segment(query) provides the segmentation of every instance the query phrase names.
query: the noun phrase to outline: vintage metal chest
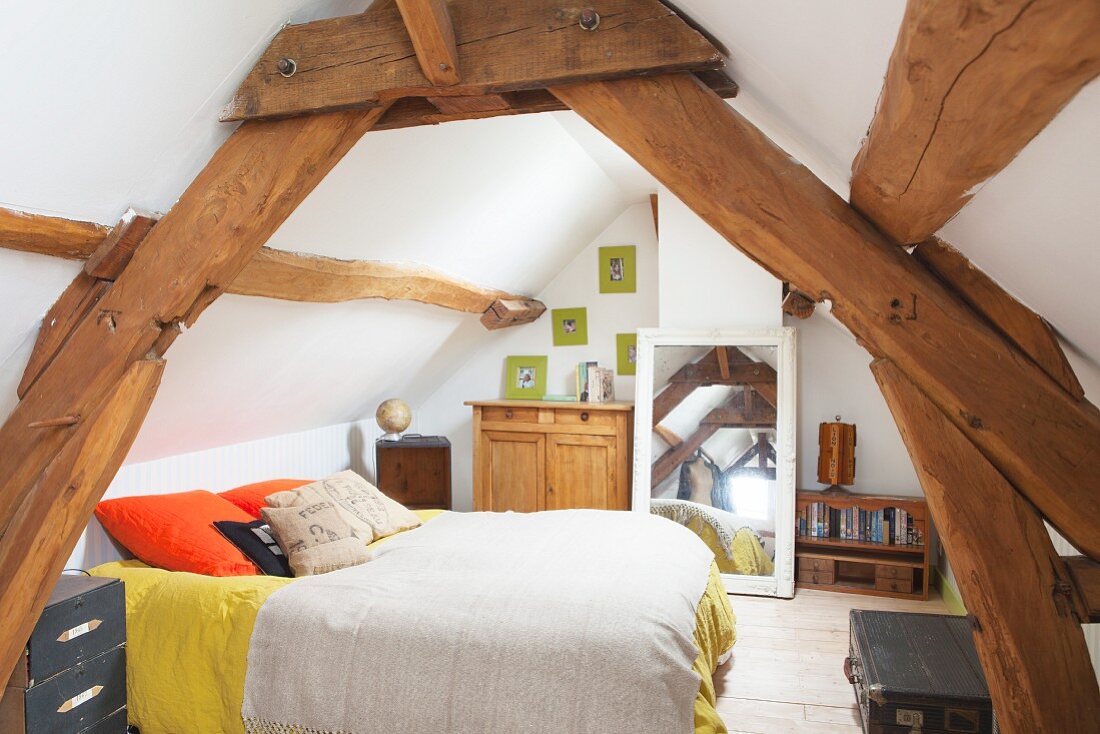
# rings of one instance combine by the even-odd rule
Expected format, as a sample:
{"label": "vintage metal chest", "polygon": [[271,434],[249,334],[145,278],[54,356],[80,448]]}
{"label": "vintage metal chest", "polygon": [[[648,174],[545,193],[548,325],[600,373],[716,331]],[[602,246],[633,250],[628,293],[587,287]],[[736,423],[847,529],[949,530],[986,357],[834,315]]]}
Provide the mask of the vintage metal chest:
{"label": "vintage metal chest", "polygon": [[16,734],[122,734],[127,731],[126,714],[125,602],[122,582],[116,579],[81,576],[61,576],[0,699],[0,732]]}
{"label": "vintage metal chest", "polygon": [[854,688],[866,734],[906,734],[919,732],[923,734],[993,734],[995,727],[990,697],[973,642],[968,618],[955,616],[853,610],[850,614],[850,652],[843,668]]}

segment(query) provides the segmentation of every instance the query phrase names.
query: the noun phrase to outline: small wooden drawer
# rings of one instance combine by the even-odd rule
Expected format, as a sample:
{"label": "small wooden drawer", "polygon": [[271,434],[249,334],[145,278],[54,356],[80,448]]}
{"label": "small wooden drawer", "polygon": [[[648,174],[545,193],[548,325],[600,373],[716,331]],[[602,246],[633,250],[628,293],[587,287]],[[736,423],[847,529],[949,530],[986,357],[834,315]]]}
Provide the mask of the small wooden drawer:
{"label": "small wooden drawer", "polygon": [[560,410],[556,411],[555,422],[560,424],[577,425],[610,426],[614,426],[616,421],[615,415],[609,412],[600,410],[571,410]]}
{"label": "small wooden drawer", "polygon": [[815,557],[799,556],[799,569],[804,570],[820,572],[825,572],[829,574],[835,574],[836,566],[836,561],[831,559],[819,558]]}
{"label": "small wooden drawer", "polygon": [[489,422],[538,423],[538,409],[531,407],[486,406],[482,408],[482,420]]}
{"label": "small wooden drawer", "polygon": [[829,585],[835,583],[835,573],[832,571],[816,571],[812,569],[799,567],[798,581],[805,583]]}
{"label": "small wooden drawer", "polygon": [[913,583],[912,579],[902,579],[876,578],[875,585],[876,590],[911,594],[913,592]]}
{"label": "small wooden drawer", "polygon": [[892,579],[907,580],[911,581],[913,578],[913,567],[884,564],[876,564],[876,578],[885,580]]}

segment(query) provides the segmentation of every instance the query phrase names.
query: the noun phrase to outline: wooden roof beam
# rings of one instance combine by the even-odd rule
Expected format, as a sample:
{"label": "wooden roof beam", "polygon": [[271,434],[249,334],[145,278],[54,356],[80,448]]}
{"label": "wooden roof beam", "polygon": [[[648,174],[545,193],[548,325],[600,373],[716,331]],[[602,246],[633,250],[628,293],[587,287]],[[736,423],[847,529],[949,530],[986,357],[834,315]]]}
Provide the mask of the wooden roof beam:
{"label": "wooden roof beam", "polygon": [[422,72],[434,85],[444,86],[458,84],[461,80],[458,64],[454,30],[445,0],[397,0],[397,5],[410,37]]}
{"label": "wooden roof beam", "polygon": [[1043,318],[1013,297],[983,271],[973,265],[963,254],[939,238],[933,237],[917,246],[912,254],[943,281],[960,297],[985,318],[1075,399],[1082,400],[1085,394],[1052,329]]}
{"label": "wooden roof beam", "polygon": [[1004,168],[1080,89],[1100,72],[1100,3],[1091,0],[909,0],[893,52],[876,113],[863,146],[852,165],[851,204],[900,244],[913,244],[928,238],[955,215],[983,183]]}
{"label": "wooden roof beam", "polygon": [[[433,125],[454,121],[567,110],[567,106],[545,89],[530,89],[476,96],[430,97],[406,97],[397,101],[372,130],[385,130],[426,125]],[[738,85],[721,70],[705,70],[693,74],[723,98],[735,98],[739,90]],[[651,204],[655,204],[655,199],[651,197]]]}
{"label": "wooden roof beam", "polygon": [[[722,53],[658,0],[605,0],[598,9],[602,18],[596,30],[585,30],[579,23],[582,8],[555,0],[455,0],[449,4],[457,54],[454,67],[463,70],[462,78],[449,86],[438,86],[423,73],[409,33],[417,35],[424,26],[418,20],[407,30],[397,7],[373,7],[365,13],[285,27],[273,40],[223,113],[224,121],[300,115],[356,107],[368,107],[406,97],[471,96],[539,88],[574,81],[666,72],[718,69],[725,65]],[[294,72],[286,76],[286,68],[285,59],[293,60]],[[414,0],[402,0],[397,4],[411,8]]]}
{"label": "wooden roof beam", "polygon": [[630,154],[719,233],[778,278],[798,284],[816,299],[833,301],[832,312],[873,355],[890,358],[1048,519],[1071,543],[1096,560],[1100,555],[1100,414],[1092,404],[1075,400],[917,262],[717,96],[686,74],[576,84],[550,90]]}
{"label": "wooden roof beam", "polygon": [[[1015,489],[894,363],[879,359],[871,366],[908,449],[938,531],[953,566],[962,598],[974,621],[974,639],[1001,728],[1006,732],[1063,732],[1087,730],[1100,721],[1100,693],[1080,624],[1087,621],[1073,597],[1066,566],[1058,557],[1039,513]],[[1095,722],[1082,729],[1081,722]]]}
{"label": "wooden roof beam", "polygon": [[46,215],[35,214],[0,207],[0,247],[21,251],[54,256],[74,260],[87,260],[112,230],[109,226],[96,223],[72,220]]}
{"label": "wooden roof beam", "polygon": [[[339,302],[362,299],[409,300],[462,312],[482,314],[487,329],[503,328],[533,322],[545,311],[545,305],[534,299],[468,283],[420,265],[374,261],[345,260],[262,247],[224,291],[233,294],[306,302]],[[38,240],[34,252],[81,260],[86,250],[99,261],[94,267],[87,260],[84,276],[74,280],[47,314],[18,393],[21,397],[73,328],[107,290],[107,280],[116,279],[138,245],[156,221],[150,216],[129,212],[96,246],[61,233],[51,246],[42,235]],[[30,220],[13,211],[0,209],[0,247],[6,242],[22,241],[11,225],[33,220],[43,233],[87,232],[100,225],[37,216]],[[489,315],[495,305],[499,314]]]}
{"label": "wooden roof beam", "polygon": [[[0,429],[0,557],[28,551],[19,541],[31,527],[26,503],[51,506],[71,490],[72,482],[47,480],[54,459],[83,448],[74,448],[90,418],[101,414],[134,364],[159,355],[172,324],[195,317],[216,298],[305,197],[384,112],[384,108],[241,125],[218,150],[172,208],[151,231],[128,265],[87,317],[83,318]],[[45,597],[20,595],[27,585],[47,583],[45,569],[68,556],[64,544],[57,544],[42,561],[45,565],[14,575],[0,574],[0,595],[7,624],[0,630],[0,679],[10,673],[26,640],[27,625],[41,613]],[[29,426],[60,416],[85,416],[78,424],[44,429]],[[127,431],[112,450],[124,455],[137,431]],[[77,524],[86,523],[93,502],[74,509]],[[91,438],[100,440],[103,431],[97,430]],[[5,602],[19,596],[16,606]]]}

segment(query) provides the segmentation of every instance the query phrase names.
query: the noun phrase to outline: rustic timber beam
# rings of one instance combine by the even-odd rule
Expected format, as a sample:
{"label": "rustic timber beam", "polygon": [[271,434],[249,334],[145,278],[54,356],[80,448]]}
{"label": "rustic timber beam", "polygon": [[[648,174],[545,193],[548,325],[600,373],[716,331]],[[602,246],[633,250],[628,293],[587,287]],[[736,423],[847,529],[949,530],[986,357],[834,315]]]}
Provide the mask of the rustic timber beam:
{"label": "rustic timber beam", "polygon": [[483,326],[490,331],[533,322],[539,318],[546,310],[546,306],[541,302],[533,299],[515,298],[501,298],[494,301],[483,314],[480,320]]}
{"label": "rustic timber beam", "polygon": [[107,291],[110,282],[118,277],[154,224],[156,220],[130,209],[90,255],[82,272],[78,274],[45,315],[23,375],[17,389],[17,395],[22,398],[62,346],[74,329],[86,316]]}
{"label": "rustic timber beam", "polygon": [[156,215],[142,214],[131,207],[85,262],[84,270],[88,275],[105,280],[115,280],[129,262],[138,246],[156,223],[157,219]]}
{"label": "rustic timber beam", "polygon": [[1100,563],[1083,556],[1062,557],[1070,577],[1084,605],[1084,612],[1087,616],[1087,621],[1091,623],[1100,623]]}
{"label": "rustic timber beam", "polygon": [[[529,89],[478,96],[434,97],[406,97],[396,101],[372,130],[386,130],[445,123],[445,122],[566,110],[567,106],[545,89]],[[693,74],[723,98],[736,98],[739,89],[736,83],[720,70],[707,70]],[[651,205],[656,203],[651,196]]]}
{"label": "rustic timber beam", "polygon": [[551,90],[639,162],[720,234],[780,279],[796,283],[816,300],[832,300],[832,312],[873,355],[890,358],[1052,523],[1074,545],[1094,559],[1100,555],[1100,415],[1091,404],[1076,401],[902,249],[879,232],[832,191],[709,90],[688,75],[676,74],[571,85]]}
{"label": "rustic timber beam", "polygon": [[736,392],[722,405],[710,411],[700,422],[699,426],[690,436],[675,444],[670,443],[670,449],[663,454],[653,464],[650,486],[655,487],[669,476],[676,468],[722,428],[760,428],[773,427],[775,423],[775,413],[773,408],[770,412],[766,409],[760,410],[749,407],[746,402],[747,390]]}
{"label": "rustic timber beam", "polygon": [[[597,29],[589,31],[580,26],[581,8],[554,0],[528,0],[520,4],[505,0],[455,0],[449,4],[458,58],[455,67],[463,70],[461,82],[437,87],[423,74],[408,32],[397,7],[372,8],[365,13],[285,27],[274,39],[227,106],[222,119],[237,120],[298,115],[374,105],[404,97],[472,96],[546,87],[550,84],[660,72],[717,69],[725,64],[721,52],[658,0],[605,0],[598,10],[602,18]],[[294,72],[286,76],[287,60],[293,60]]]}
{"label": "rustic timber beam", "polygon": [[[409,300],[469,313],[486,314],[498,303],[499,315],[485,318],[487,328],[501,328],[533,322],[545,311],[545,306],[537,300],[464,282],[423,266],[375,261],[351,261],[262,247],[224,291],[228,293],[306,302],[338,302],[361,299]],[[134,249],[156,221],[150,217],[136,213],[126,215],[92,252],[100,254],[100,264],[94,267],[85,264],[85,272],[99,272],[98,279],[89,275],[75,279],[47,313],[19,390],[21,397],[77,323],[104,293],[108,285],[103,279],[113,280],[132,256]],[[50,247],[43,240],[36,252],[64,257],[79,252],[62,240]],[[38,217],[36,222],[49,224],[51,230],[64,231],[67,224],[98,226],[87,223]],[[18,212],[10,212],[14,215],[9,221],[0,216],[0,240],[15,233],[3,230],[5,221],[19,222]]]}
{"label": "rustic timber beam", "polygon": [[457,85],[461,80],[458,64],[454,30],[445,0],[397,0],[397,5],[412,42],[421,71],[434,85]]}
{"label": "rustic timber beam", "polygon": [[735,365],[725,364],[725,377],[720,360],[718,364],[700,363],[686,365],[679,370],[669,380],[670,384],[679,383],[690,383],[696,386],[723,385],[742,385],[775,382],[777,378],[774,368],[761,361]]}
{"label": "rustic timber beam", "polygon": [[1004,168],[1085,84],[1100,72],[1100,2],[1087,0],[909,0],[894,49],[876,112],[865,142],[853,165],[850,202],[889,235],[902,244],[918,243],[933,234],[961,209],[979,186]]}
{"label": "rustic timber beam", "polygon": [[35,214],[0,207],[0,247],[21,251],[48,255],[75,260],[87,260],[112,229],[108,225],[72,220],[52,216]]}
{"label": "rustic timber beam", "polygon": [[808,296],[798,291],[790,290],[784,298],[781,304],[781,310],[785,313],[796,318],[803,320],[810,318],[813,314],[817,304]]}
{"label": "rustic timber beam", "polygon": [[[307,302],[338,302],[361,299],[409,300],[469,313],[485,314],[498,301],[523,301],[525,312],[539,307],[538,316],[546,309],[540,302],[496,290],[484,288],[458,280],[423,266],[372,261],[350,261],[265,248],[261,249],[226,289],[229,293]],[[505,326],[519,323],[517,317]]]}
{"label": "rustic timber beam", "polygon": [[912,254],[1031,359],[1069,394],[1078,400],[1083,399],[1085,393],[1050,326],[1043,318],[1009,294],[984,272],[972,264],[963,254],[939,238],[934,237],[916,246]]}
{"label": "rustic timber beam", "polygon": [[6,634],[0,636],[0,674],[6,680],[23,650],[61,572],[93,510],[119,469],[152,403],[163,371],[164,362],[160,360],[140,360],[131,366],[98,411],[80,426],[59,455],[52,461],[16,512],[11,531],[0,545],[0,577],[6,581],[0,588],[0,614],[6,621]]}
{"label": "rustic timber beam", "polygon": [[[41,481],[51,462],[71,444],[83,425],[42,429],[28,428],[34,422],[68,415],[96,416],[134,362],[159,355],[172,341],[178,322],[191,323],[227,287],[263,244],[342,157],[384,112],[384,108],[243,124],[222,145],[168,213],[154,227],[122,273],[72,333],[0,429],[0,554],[8,553],[26,528],[18,513],[30,496],[35,503],[52,504],[65,489],[63,484],[43,490]],[[0,631],[0,669],[9,669],[15,662],[12,652],[25,642],[25,623],[36,616],[33,607],[5,609],[7,623]],[[0,598],[5,598],[20,580],[0,575]]]}
{"label": "rustic timber beam", "polygon": [[670,429],[660,424],[653,426],[653,432],[659,436],[667,445],[673,448],[677,447],[684,443],[684,439]]}
{"label": "rustic timber beam", "polygon": [[898,426],[915,467],[936,526],[952,563],[962,598],[974,621],[974,638],[1000,726],[1005,733],[1093,731],[1100,721],[1100,692],[1080,624],[1086,621],[1077,611],[1064,562],[1056,554],[1040,515],[894,363],[879,359],[871,367]]}
{"label": "rustic timber beam", "polygon": [[23,398],[27,392],[61,348],[76,326],[83,321],[107,291],[111,283],[92,277],[82,269],[45,314],[30,356],[17,389],[18,398]]}

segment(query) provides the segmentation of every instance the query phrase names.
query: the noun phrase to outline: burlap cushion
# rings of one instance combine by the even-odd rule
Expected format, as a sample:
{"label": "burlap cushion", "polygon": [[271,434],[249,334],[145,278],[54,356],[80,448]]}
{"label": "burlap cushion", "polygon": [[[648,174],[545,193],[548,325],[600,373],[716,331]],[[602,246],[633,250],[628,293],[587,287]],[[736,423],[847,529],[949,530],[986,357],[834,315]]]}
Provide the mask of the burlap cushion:
{"label": "burlap cushion", "polygon": [[286,508],[328,502],[335,506],[337,514],[351,527],[353,534],[365,544],[401,531],[419,526],[421,522],[415,514],[383,493],[351,470],[337,473],[325,479],[295,489],[277,493],[266,497],[267,504],[275,508]]}
{"label": "burlap cushion", "polygon": [[319,501],[294,507],[261,509],[262,518],[269,524],[276,541],[287,557],[291,570],[295,576],[313,575],[360,564],[370,559],[369,552],[340,515],[332,503],[327,501]]}

